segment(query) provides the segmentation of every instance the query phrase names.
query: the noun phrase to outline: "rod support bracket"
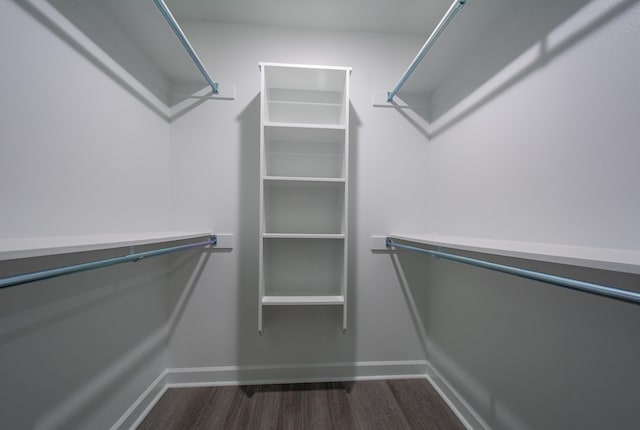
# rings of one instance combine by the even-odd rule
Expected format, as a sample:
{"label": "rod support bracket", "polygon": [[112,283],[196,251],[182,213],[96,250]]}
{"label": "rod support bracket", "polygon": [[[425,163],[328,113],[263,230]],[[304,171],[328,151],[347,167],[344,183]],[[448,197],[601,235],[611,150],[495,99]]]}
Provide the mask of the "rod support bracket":
{"label": "rod support bracket", "polygon": [[210,237],[210,241],[212,246],[216,246],[217,244],[217,236],[214,234],[213,233]]}
{"label": "rod support bracket", "polygon": [[392,237],[391,239],[391,237],[387,237],[385,243],[387,248],[389,248],[393,247]]}
{"label": "rod support bracket", "polygon": [[136,254],[134,245],[130,245],[132,246],[129,246],[129,253],[127,257],[129,257],[129,261],[133,263],[135,263],[144,257],[135,257],[134,254]]}

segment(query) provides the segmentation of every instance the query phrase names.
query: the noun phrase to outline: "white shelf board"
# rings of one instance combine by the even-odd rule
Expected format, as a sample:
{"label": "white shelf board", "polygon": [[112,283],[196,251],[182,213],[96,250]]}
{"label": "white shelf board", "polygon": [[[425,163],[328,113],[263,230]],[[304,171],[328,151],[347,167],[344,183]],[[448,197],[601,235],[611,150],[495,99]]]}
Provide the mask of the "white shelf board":
{"label": "white shelf board", "polygon": [[159,243],[198,238],[205,238],[211,235],[211,232],[199,231],[165,231],[159,232],[89,235],[4,239],[0,239],[0,260],[4,260],[90,251]]}
{"label": "white shelf board", "polygon": [[311,69],[334,70],[340,70],[347,71],[351,74],[352,68],[351,67],[341,66],[314,65],[304,64],[279,63],[276,62],[259,62],[258,64],[260,69],[264,66],[270,66],[286,68],[294,68]]}
{"label": "white shelf board", "polygon": [[326,124],[306,123],[284,122],[279,122],[265,121],[263,125],[266,127],[271,127],[294,128],[301,128],[324,129],[330,129],[345,130],[346,126],[343,124]]}
{"label": "white shelf board", "polygon": [[342,105],[341,103],[323,102],[304,102],[300,101],[280,100],[268,100],[267,103],[277,104],[298,105],[322,106],[326,106],[341,107]]}
{"label": "white shelf board", "polygon": [[262,304],[266,306],[269,305],[339,305],[344,305],[344,296],[263,296],[262,300]]}
{"label": "white shelf board", "polygon": [[266,176],[263,178],[265,181],[284,182],[316,182],[339,183],[344,183],[346,182],[344,178],[318,177],[301,177],[279,176]]}
{"label": "white shelf board", "polygon": [[640,274],[640,251],[617,249],[600,248],[529,242],[511,241],[464,237],[448,236],[433,234],[391,234],[391,238],[420,244],[450,248],[541,261],[607,270],[629,273]]}
{"label": "white shelf board", "polygon": [[295,233],[291,234],[287,233],[264,233],[262,238],[269,239],[345,239],[345,234],[313,234]]}

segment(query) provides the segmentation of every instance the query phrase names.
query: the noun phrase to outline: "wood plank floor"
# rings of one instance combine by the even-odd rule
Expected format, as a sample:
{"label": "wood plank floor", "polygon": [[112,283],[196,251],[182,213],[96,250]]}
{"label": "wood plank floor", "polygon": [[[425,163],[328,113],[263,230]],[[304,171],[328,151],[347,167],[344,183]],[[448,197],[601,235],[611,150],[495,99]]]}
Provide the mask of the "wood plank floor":
{"label": "wood plank floor", "polygon": [[308,429],[365,429],[412,429],[461,430],[465,428],[429,383],[424,379],[403,379],[399,380],[327,383],[181,388],[169,388],[137,429],[230,429],[289,429],[293,430]]}

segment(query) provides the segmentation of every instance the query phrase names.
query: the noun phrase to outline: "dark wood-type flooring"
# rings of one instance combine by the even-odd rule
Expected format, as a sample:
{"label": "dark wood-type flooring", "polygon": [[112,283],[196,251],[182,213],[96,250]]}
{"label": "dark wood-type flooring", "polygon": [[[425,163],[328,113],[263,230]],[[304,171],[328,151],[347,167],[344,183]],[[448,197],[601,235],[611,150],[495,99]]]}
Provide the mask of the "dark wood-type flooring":
{"label": "dark wood-type flooring", "polygon": [[183,388],[169,388],[137,429],[226,429],[341,429],[394,429],[423,429],[456,430],[464,427],[429,383],[423,379],[326,383]]}

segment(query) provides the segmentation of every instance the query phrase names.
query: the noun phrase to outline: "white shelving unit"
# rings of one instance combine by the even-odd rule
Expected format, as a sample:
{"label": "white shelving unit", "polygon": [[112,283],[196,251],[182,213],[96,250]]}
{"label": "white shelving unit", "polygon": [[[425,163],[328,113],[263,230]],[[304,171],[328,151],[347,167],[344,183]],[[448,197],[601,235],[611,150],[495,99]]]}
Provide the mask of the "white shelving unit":
{"label": "white shelving unit", "polygon": [[343,307],[343,330],[347,329],[348,181],[349,79],[351,68],[337,67],[266,63],[260,63],[261,76],[260,173],[260,193],[259,300],[258,331],[263,332],[263,306],[333,305]]}

